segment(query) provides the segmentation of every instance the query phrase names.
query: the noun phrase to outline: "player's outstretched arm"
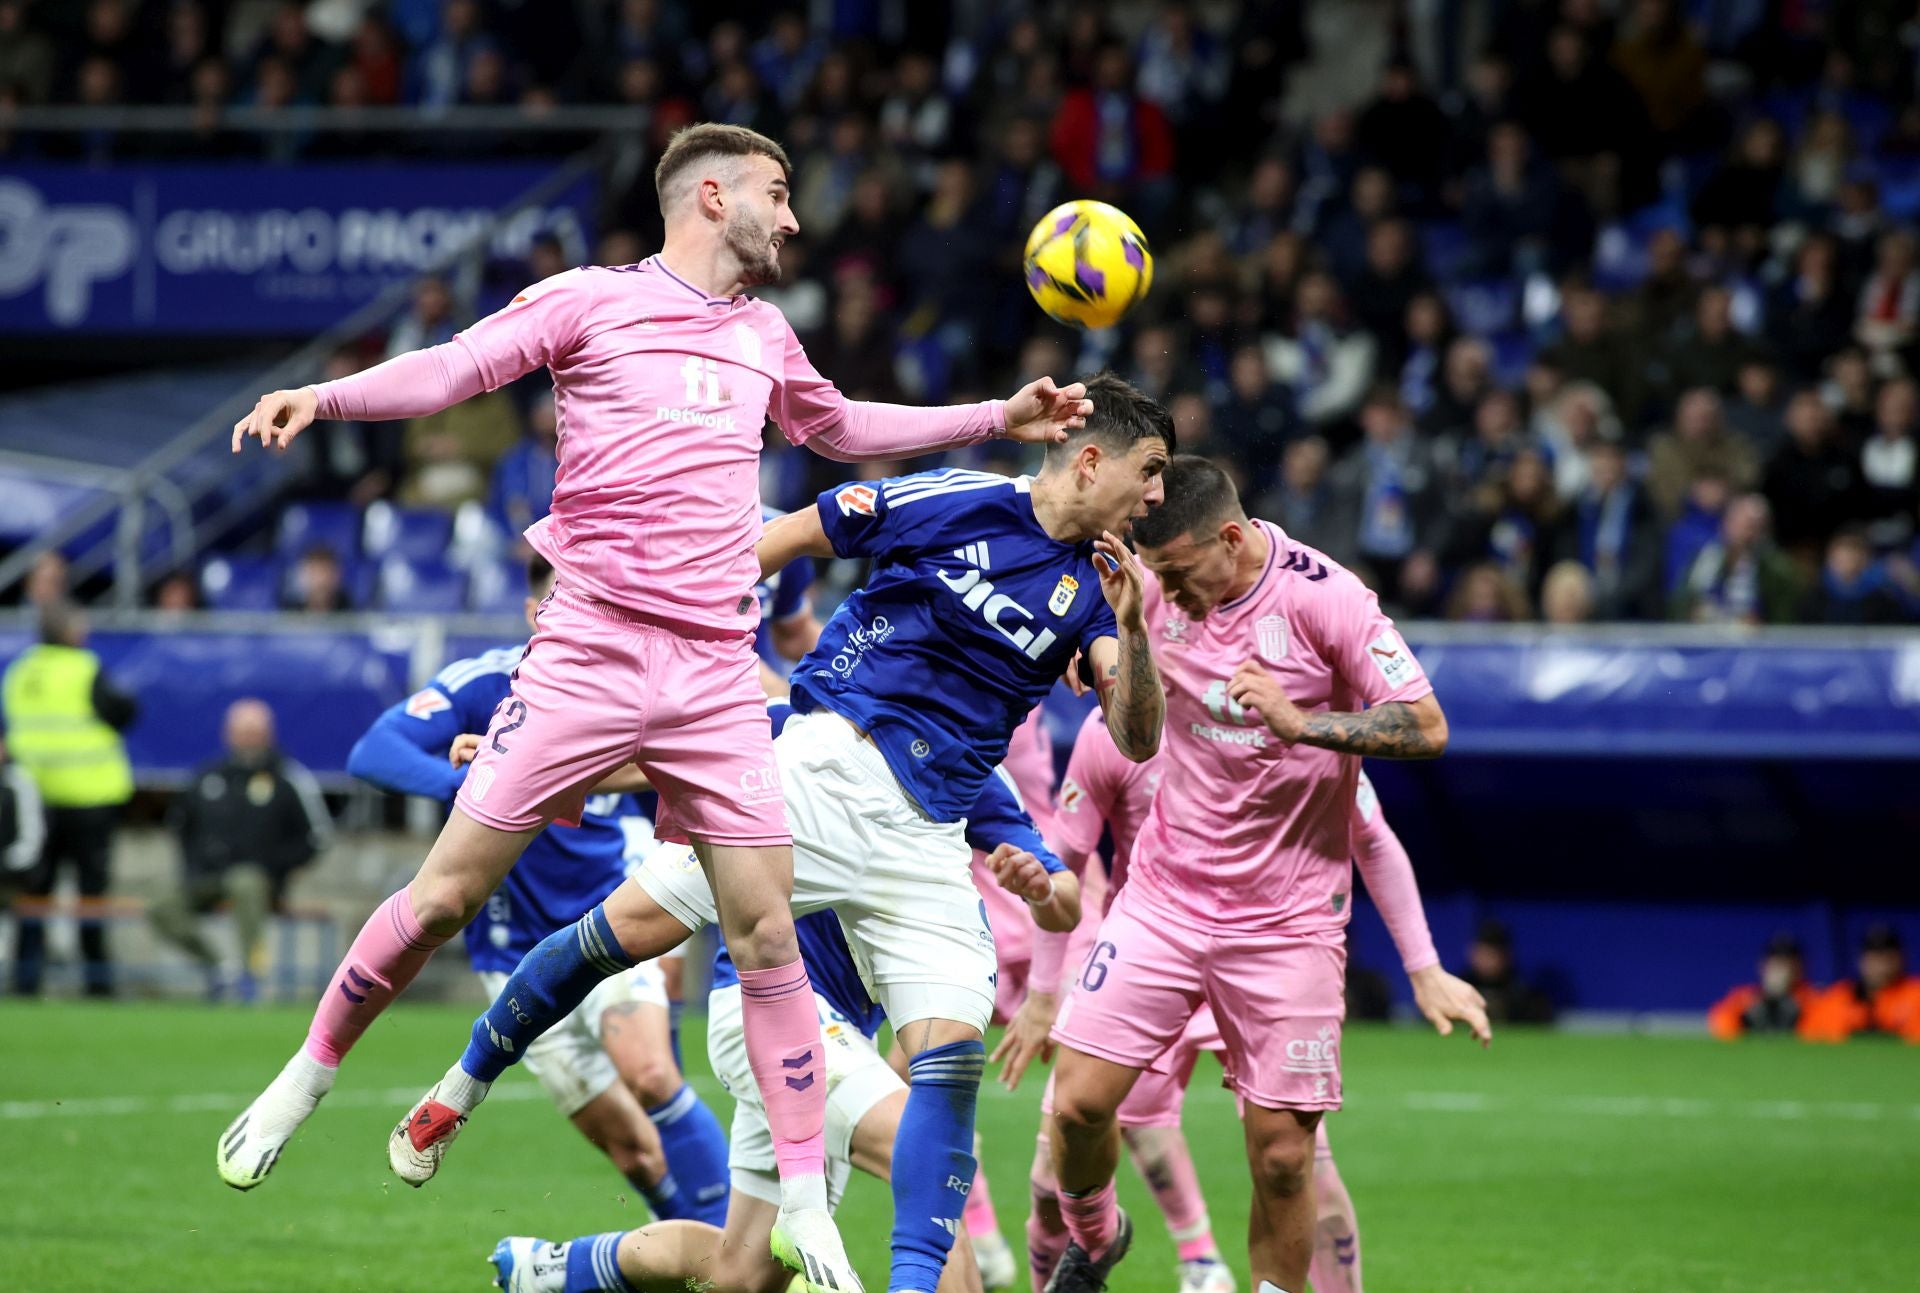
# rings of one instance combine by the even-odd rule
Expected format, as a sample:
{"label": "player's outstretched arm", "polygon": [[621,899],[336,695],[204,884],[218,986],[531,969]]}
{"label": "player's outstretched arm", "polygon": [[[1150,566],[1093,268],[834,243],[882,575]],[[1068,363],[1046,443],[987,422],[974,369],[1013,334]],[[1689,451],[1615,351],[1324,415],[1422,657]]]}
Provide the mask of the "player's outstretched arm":
{"label": "player's outstretched arm", "polygon": [[283,449],[318,417],[373,421],[429,416],[489,389],[471,354],[457,341],[428,348],[403,354],[358,374],[313,386],[271,392],[261,397],[252,410],[235,424],[231,448],[237,454],[246,440],[257,437],[263,446]]}
{"label": "player's outstretched arm", "polygon": [[1409,760],[1438,758],[1444,751],[1448,740],[1448,723],[1436,698],[1431,694],[1412,701],[1389,701],[1359,712],[1303,711],[1285,695],[1278,683],[1257,660],[1244,661],[1228,684],[1228,693],[1233,702],[1258,713],[1275,736],[1288,744],[1303,744],[1368,757]]}
{"label": "player's outstretched arm", "polygon": [[801,556],[830,559],[836,556],[831,540],[827,536],[817,508],[810,506],[778,517],[766,524],[756,550],[763,578],[768,578]]}
{"label": "player's outstretched arm", "polygon": [[1048,377],[1028,384],[1008,400],[931,408],[880,402],[844,401],[831,419],[803,438],[805,443],[825,458],[847,462],[894,459],[973,444],[999,435],[1024,443],[1046,444],[1064,440],[1071,431],[1082,426],[1093,408],[1081,383],[1059,387]]}
{"label": "player's outstretched arm", "polygon": [[1157,753],[1165,712],[1165,696],[1151,649],[1145,620],[1141,569],[1131,551],[1109,532],[1096,541],[1095,563],[1100,573],[1102,591],[1115,615],[1119,637],[1095,639],[1087,648],[1106,725],[1121,753],[1132,762],[1145,762]]}

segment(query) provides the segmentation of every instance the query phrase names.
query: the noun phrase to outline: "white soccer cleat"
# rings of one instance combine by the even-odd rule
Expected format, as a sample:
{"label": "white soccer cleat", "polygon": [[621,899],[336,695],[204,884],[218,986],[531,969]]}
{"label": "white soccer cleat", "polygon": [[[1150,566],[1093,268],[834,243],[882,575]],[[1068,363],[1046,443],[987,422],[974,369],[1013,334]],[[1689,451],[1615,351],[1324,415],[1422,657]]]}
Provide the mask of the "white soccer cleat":
{"label": "white soccer cleat", "polygon": [[390,1165],[395,1174],[408,1184],[417,1188],[423,1185],[435,1175],[447,1149],[466,1123],[468,1115],[438,1100],[442,1085],[437,1083],[391,1132],[388,1148]]}
{"label": "white soccer cleat", "polygon": [[1201,1258],[1178,1263],[1179,1293],[1235,1293],[1236,1285],[1232,1272],[1224,1263],[1215,1259]]}
{"label": "white soccer cleat", "polygon": [[231,1187],[245,1192],[261,1184],[272,1170],[289,1140],[314,1110],[330,1085],[331,1073],[298,1053],[266,1088],[222,1134],[216,1146],[216,1166],[222,1180]]}
{"label": "white soccer cleat", "polygon": [[494,1285],[508,1293],[562,1293],[565,1284],[568,1245],[531,1237],[514,1236],[501,1239],[488,1260],[495,1269]]}
{"label": "white soccer cleat", "polygon": [[827,1210],[814,1208],[782,1212],[775,1223],[770,1240],[772,1254],[779,1263],[796,1274],[796,1278],[789,1286],[790,1293],[864,1293],[863,1287],[848,1258],[835,1223]]}
{"label": "white soccer cleat", "polygon": [[972,1238],[972,1243],[983,1286],[986,1290],[994,1291],[1012,1289],[1018,1277],[1016,1257],[1009,1243],[997,1230],[989,1234]]}

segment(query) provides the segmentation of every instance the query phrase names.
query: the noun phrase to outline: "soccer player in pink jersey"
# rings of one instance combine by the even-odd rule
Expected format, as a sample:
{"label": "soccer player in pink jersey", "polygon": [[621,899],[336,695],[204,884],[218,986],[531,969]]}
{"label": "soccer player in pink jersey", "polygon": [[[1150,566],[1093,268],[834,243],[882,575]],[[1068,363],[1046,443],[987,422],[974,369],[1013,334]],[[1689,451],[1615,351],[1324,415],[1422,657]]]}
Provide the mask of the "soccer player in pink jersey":
{"label": "soccer player in pink jersey", "polygon": [[[1221,1262],[1180,1120],[1183,1096],[1199,1053],[1225,1049],[1210,1008],[1202,1007],[1179,1040],[1142,1075],[1116,1113],[1127,1150],[1158,1203],[1177,1247],[1181,1293],[1228,1293],[1234,1286],[1230,1270]],[[1418,1007],[1442,1035],[1450,1034],[1454,1015],[1464,1015],[1478,1036],[1490,1035],[1477,991],[1439,966],[1409,856],[1385,819],[1372,785],[1362,772],[1355,804],[1354,859],[1401,955]],[[1050,841],[1075,870],[1098,865],[1094,855],[1103,829],[1112,833],[1114,883],[1123,883],[1129,854],[1159,782],[1162,754],[1143,764],[1125,760],[1107,737],[1097,711],[1079,732],[1060,792]],[[1316,1138],[1315,1186],[1318,1204],[1310,1276],[1315,1293],[1362,1293],[1357,1218],[1332,1156],[1323,1121]],[[1040,1293],[1069,1240],[1061,1215],[1044,1126],[1031,1175],[1033,1207],[1027,1228],[1034,1293]],[[1002,1079],[1013,1085],[1031,1058],[1042,1052],[1057,1009],[1054,997],[1035,991],[994,1057],[1006,1061]],[[1035,963],[1043,962],[1049,937],[1042,934]],[[1051,1109],[1051,1085],[1043,1113]]]}
{"label": "soccer player in pink jersey", "polygon": [[1203,1003],[1214,1010],[1242,1110],[1253,1189],[1249,1263],[1260,1293],[1303,1293],[1312,1251],[1314,1138],[1323,1112],[1340,1107],[1339,1039],[1344,1012],[1344,937],[1351,885],[1352,826],[1361,757],[1432,758],[1446,748],[1446,720],[1420,668],[1371,593],[1352,574],[1265,522],[1247,519],[1226,473],[1202,459],[1184,456],[1169,466],[1165,502],[1133,527],[1141,559],[1152,573],[1145,611],[1168,699],[1162,780],[1129,857],[1128,873],[1054,1031],[1059,1048],[1051,1138],[1062,1211],[1071,1239],[1047,1286],[1055,1293],[1098,1290],[1131,1241],[1131,1225],[1114,1201],[1119,1108],[1138,1079],[1181,1035]]}
{"label": "soccer player in pink jersey", "polygon": [[[724,930],[741,972],[747,1040],[773,1128],[783,1183],[783,1228],[843,1291],[859,1287],[826,1211],[821,1133],[824,1091],[819,1028],[792,927],[790,838],[756,671],[758,455],[769,418],[793,441],[840,460],[889,459],[1003,435],[1040,444],[1061,438],[1091,410],[1082,388],[1035,381],[1007,400],[939,410],[849,401],[813,368],[779,310],[744,293],[778,278],[780,245],[799,230],[789,203],[789,162],[778,143],[740,127],[705,123],[678,133],[655,170],[666,233],[662,253],[634,266],[574,269],[541,282],[446,343],[398,357],[357,376],[267,395],[233,429],[236,453],[250,436],[282,449],[318,416],[375,420],[424,416],[545,367],[553,373],[561,439],[552,513],[526,533],[559,574],[524,659],[442,833],[412,882],[369,918],[324,995],[303,1048],[221,1138],[216,1159],[223,1179],[240,1190],[257,1186],[332,1083],[341,1058],[437,948],[473,917],[534,835],[550,821],[577,822],[586,791],[607,771],[635,761],[662,795],[662,836],[692,843],[712,881]],[[414,1185],[430,1176],[443,1146],[484,1091],[439,1087],[397,1129],[389,1160]],[[580,938],[607,967],[631,961],[602,918],[590,913]]]}

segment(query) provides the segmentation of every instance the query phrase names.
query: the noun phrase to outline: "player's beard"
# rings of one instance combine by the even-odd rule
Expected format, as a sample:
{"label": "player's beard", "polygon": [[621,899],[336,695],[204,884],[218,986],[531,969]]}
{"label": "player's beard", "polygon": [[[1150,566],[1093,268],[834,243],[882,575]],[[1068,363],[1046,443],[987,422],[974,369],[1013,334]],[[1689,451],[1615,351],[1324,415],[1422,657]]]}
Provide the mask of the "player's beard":
{"label": "player's beard", "polygon": [[748,288],[780,281],[781,267],[770,243],[771,229],[757,224],[750,216],[743,213],[728,219],[724,236],[725,245],[739,262],[741,283]]}

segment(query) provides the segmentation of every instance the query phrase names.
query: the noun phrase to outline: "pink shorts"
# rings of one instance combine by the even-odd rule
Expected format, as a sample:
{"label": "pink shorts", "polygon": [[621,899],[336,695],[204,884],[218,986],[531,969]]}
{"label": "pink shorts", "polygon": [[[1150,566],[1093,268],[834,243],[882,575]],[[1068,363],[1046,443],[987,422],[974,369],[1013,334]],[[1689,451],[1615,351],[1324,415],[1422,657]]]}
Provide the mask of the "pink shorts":
{"label": "pink shorts", "polygon": [[1181,1041],[1201,1006],[1210,1004],[1217,1021],[1230,1085],[1243,1100],[1270,1109],[1331,1110],[1341,1106],[1339,1046],[1344,1015],[1344,946],[1340,941],[1200,929],[1142,897],[1138,885],[1123,885],[1053,1032],[1056,1042],[1130,1069],[1149,1069]]}
{"label": "pink shorts", "polygon": [[636,761],[660,795],[661,813],[655,831],[663,839],[752,846],[787,844],[790,838],[752,636],[700,634],[654,622],[557,587],[536,615],[536,631],[455,801],[469,817],[499,829],[519,832],[554,821],[577,826],[588,793],[606,774]]}

